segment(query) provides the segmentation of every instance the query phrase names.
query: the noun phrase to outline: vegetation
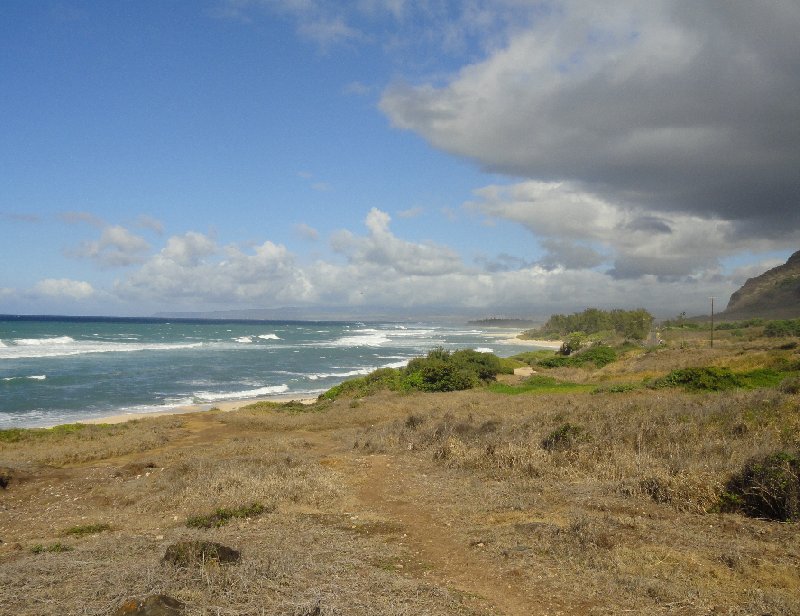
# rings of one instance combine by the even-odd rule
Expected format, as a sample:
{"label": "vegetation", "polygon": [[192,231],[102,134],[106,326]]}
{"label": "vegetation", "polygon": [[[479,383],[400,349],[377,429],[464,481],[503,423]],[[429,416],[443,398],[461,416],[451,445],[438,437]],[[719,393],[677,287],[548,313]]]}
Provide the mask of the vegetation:
{"label": "vegetation", "polygon": [[800,319],[795,319],[791,320],[777,320],[768,322],[764,328],[764,335],[768,337],[786,337],[791,336],[800,337]]}
{"label": "vegetation", "polygon": [[800,520],[800,455],[785,451],[780,451],[748,460],[743,469],[731,479],[722,498],[722,509],[728,511],[738,511],[748,516],[783,521],[793,521]]}
{"label": "vegetation", "polygon": [[71,546],[58,542],[48,545],[36,544],[31,547],[31,552],[35,554],[50,553],[59,553],[72,551],[73,549]]}
{"label": "vegetation", "polygon": [[628,310],[618,309],[607,311],[594,308],[590,308],[578,313],[574,313],[570,315],[553,314],[541,328],[523,331],[522,338],[535,339],[539,338],[554,339],[566,336],[574,332],[581,332],[586,335],[606,333],[610,335],[616,335],[625,339],[642,340],[646,337],[653,323],[653,316],[647,311],[643,309]]}
{"label": "vegetation", "polygon": [[373,394],[379,390],[441,392],[469,389],[494,380],[497,374],[513,372],[513,368],[507,363],[491,353],[483,353],[468,349],[455,351],[450,351],[440,347],[430,351],[426,356],[412,359],[405,368],[399,369],[385,368],[374,371],[366,376],[346,381],[321,394],[321,400],[334,400],[342,396],[355,397],[362,397]]}
{"label": "vegetation", "polygon": [[106,523],[97,523],[95,524],[77,525],[66,529],[63,533],[65,536],[82,537],[110,530],[111,526]]}
{"label": "vegetation", "polygon": [[617,357],[616,351],[610,346],[600,344],[591,347],[579,353],[571,353],[566,356],[558,355],[537,361],[539,366],[550,368],[567,366],[576,367],[582,367],[588,364],[592,364],[599,368],[616,361]]}
{"label": "vegetation", "polygon": [[531,393],[572,393],[591,390],[594,386],[590,385],[580,384],[556,379],[552,377],[543,375],[533,375],[521,383],[515,385],[503,383],[491,383],[488,388],[491,392],[512,395]]}
{"label": "vegetation", "polygon": [[769,368],[762,368],[745,372],[735,373],[728,368],[708,366],[704,367],[696,367],[674,370],[664,376],[650,382],[649,386],[654,389],[676,387],[682,387],[691,391],[720,391],[737,388],[754,388],[776,386],[784,380],[784,375],[777,371]]}
{"label": "vegetation", "polygon": [[243,519],[257,516],[265,512],[267,508],[262,504],[257,502],[247,506],[242,506],[234,508],[218,508],[213,513],[190,516],[186,522],[186,526],[192,528],[219,528],[234,519]]}

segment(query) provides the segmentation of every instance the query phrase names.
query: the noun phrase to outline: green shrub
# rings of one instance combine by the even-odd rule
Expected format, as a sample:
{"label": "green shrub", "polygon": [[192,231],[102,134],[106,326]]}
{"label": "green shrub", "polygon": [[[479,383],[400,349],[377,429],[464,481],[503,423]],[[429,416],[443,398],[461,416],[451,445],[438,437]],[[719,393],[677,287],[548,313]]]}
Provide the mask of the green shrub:
{"label": "green shrub", "polygon": [[769,337],[777,337],[800,336],[800,319],[795,319],[791,320],[781,320],[771,321],[766,324],[764,328],[764,336]]}
{"label": "green shrub", "polygon": [[528,365],[536,364],[545,359],[549,359],[555,356],[555,352],[551,350],[538,350],[534,351],[529,351],[517,354],[510,358],[524,363]]}
{"label": "green shrub", "polygon": [[765,456],[749,460],[741,472],[732,477],[723,496],[720,508],[724,511],[736,511],[752,517],[764,518],[783,521],[792,521],[800,519],[800,458],[797,453],[780,451]]}
{"label": "green shrub", "polygon": [[742,382],[729,368],[711,367],[694,367],[675,370],[663,377],[656,379],[648,385],[652,388],[660,388],[683,387],[690,390],[699,391],[718,391],[730,389],[742,386]]}
{"label": "green shrub", "polygon": [[565,356],[558,355],[538,361],[539,366],[552,368],[565,366],[578,367],[582,367],[588,364],[592,364],[599,368],[609,364],[617,360],[617,353],[612,347],[605,345],[597,344],[583,351]]}
{"label": "green shrub", "polygon": [[232,509],[226,508],[219,508],[213,513],[191,516],[187,518],[186,525],[188,527],[209,529],[223,526],[233,519],[253,517],[265,512],[266,508],[260,503],[253,503],[253,504]]}
{"label": "green shrub", "polygon": [[440,347],[432,350],[424,357],[412,359],[403,371],[402,383],[404,388],[432,392],[454,391],[468,389],[493,380],[503,370],[501,360],[491,353],[481,353],[470,349],[451,352]]}
{"label": "green shrub", "polygon": [[342,396],[364,397],[382,389],[396,390],[401,388],[401,371],[391,368],[383,368],[374,371],[366,376],[347,380],[331,388],[319,396],[319,400],[334,400]]}
{"label": "green shrub", "polygon": [[592,394],[613,393],[624,393],[636,390],[641,386],[634,383],[618,383],[616,384],[612,384],[599,386],[592,390]]}
{"label": "green shrub", "polygon": [[59,553],[71,551],[74,549],[70,546],[57,542],[46,546],[42,544],[37,544],[32,547],[31,550],[34,554],[49,553]]}

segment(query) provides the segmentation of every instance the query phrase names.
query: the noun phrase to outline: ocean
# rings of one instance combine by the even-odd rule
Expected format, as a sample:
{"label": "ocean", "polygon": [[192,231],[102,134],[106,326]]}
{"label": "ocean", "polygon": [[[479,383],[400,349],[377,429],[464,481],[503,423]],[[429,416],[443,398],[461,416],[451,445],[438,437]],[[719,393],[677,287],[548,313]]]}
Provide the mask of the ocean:
{"label": "ocean", "polygon": [[208,408],[222,401],[274,397],[313,398],[341,381],[384,367],[401,367],[410,359],[438,346],[450,349],[470,348],[507,357],[522,350],[519,346],[501,341],[514,335],[510,332],[486,331],[461,325],[390,323],[282,321],[219,321],[167,319],[0,316],[0,428],[49,426],[120,414],[160,412],[195,403]]}

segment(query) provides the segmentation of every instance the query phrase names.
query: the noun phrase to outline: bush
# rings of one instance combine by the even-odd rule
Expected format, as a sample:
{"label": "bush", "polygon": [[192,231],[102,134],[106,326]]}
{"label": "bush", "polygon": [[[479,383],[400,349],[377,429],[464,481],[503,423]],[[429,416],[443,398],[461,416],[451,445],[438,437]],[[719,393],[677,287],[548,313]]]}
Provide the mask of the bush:
{"label": "bush", "polygon": [[472,350],[462,350],[451,352],[441,348],[436,348],[429,352],[428,356],[412,359],[403,371],[402,383],[405,388],[431,392],[455,391],[472,388],[486,382],[494,380],[497,374],[503,371],[500,359],[491,353],[482,353]]}
{"label": "bush", "polygon": [[786,377],[779,385],[779,390],[784,393],[791,394],[795,394],[800,393],[800,376]]}
{"label": "bush", "polygon": [[771,321],[766,324],[764,328],[764,336],[771,337],[777,337],[800,336],[800,319],[795,319],[791,320],[781,320]]}
{"label": "bush", "polygon": [[617,354],[615,350],[607,345],[597,344],[583,351],[566,356],[556,356],[543,359],[538,362],[539,366],[552,368],[557,367],[569,366],[574,367],[581,367],[591,363],[599,368],[611,363],[617,359]]}
{"label": "bush", "polygon": [[741,472],[732,477],[722,498],[721,509],[725,511],[737,511],[752,517],[784,521],[800,520],[800,458],[797,453],[779,451],[760,458],[754,458],[748,461]]}
{"label": "bush", "polygon": [[579,426],[570,423],[566,423],[553,431],[544,438],[541,443],[542,448],[548,451],[560,451],[570,449],[571,447],[585,438],[584,430]]}
{"label": "bush", "polygon": [[655,388],[683,387],[690,390],[699,391],[718,391],[740,387],[743,383],[730,369],[717,367],[695,367],[675,370],[665,376],[650,382],[649,387]]}
{"label": "bush", "polygon": [[254,503],[249,506],[243,506],[233,509],[221,508],[212,513],[190,516],[185,523],[187,527],[201,528],[208,529],[223,526],[233,519],[240,518],[246,518],[255,516],[265,512],[266,508],[261,503]]}

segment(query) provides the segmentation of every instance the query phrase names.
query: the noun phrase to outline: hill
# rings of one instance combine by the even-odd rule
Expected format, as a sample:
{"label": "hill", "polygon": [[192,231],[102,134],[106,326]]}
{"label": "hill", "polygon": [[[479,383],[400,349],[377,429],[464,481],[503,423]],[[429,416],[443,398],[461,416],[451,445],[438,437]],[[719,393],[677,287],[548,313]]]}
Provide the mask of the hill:
{"label": "hill", "polygon": [[725,310],[720,316],[731,319],[740,319],[757,317],[771,319],[787,319],[800,317],[800,251],[796,251],[784,264],[771,269],[756,277],[747,280],[741,288],[732,294]]}

